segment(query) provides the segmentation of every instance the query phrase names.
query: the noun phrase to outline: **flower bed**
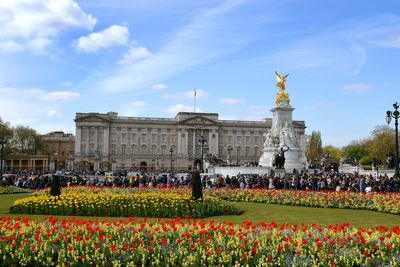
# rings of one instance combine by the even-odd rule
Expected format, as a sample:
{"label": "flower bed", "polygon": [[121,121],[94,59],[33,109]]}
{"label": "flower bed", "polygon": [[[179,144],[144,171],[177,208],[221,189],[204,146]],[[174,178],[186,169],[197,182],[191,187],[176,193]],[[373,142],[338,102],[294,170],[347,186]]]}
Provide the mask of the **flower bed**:
{"label": "flower bed", "polygon": [[22,188],[14,186],[0,186],[0,194],[7,194],[24,193],[28,193],[32,192],[32,190],[24,188]]}
{"label": "flower bed", "polygon": [[230,189],[228,190],[213,190],[209,191],[209,194],[224,200],[239,202],[254,202],[276,204],[299,206],[350,209],[362,209],[394,214],[400,214],[400,194],[396,193],[371,193],[367,194],[363,193],[347,192],[326,192],[308,191],[286,190],[251,189]]}
{"label": "flower bed", "polygon": [[72,266],[237,266],[386,266],[398,266],[400,262],[400,227],[389,229],[383,226],[370,229],[351,228],[348,224],[321,227],[317,225],[282,225],[245,222],[241,225],[222,223],[216,224],[212,221],[180,219],[152,222],[134,219],[114,221],[100,221],[69,219],[58,220],[51,217],[42,221],[34,221],[27,219],[0,217],[0,252],[1,266],[55,266],[62,263]]}
{"label": "flower bed", "polygon": [[154,217],[173,218],[187,214],[192,217],[201,218],[219,215],[225,215],[242,214],[241,210],[230,204],[222,201],[215,197],[207,196],[201,201],[196,201],[192,200],[186,189],[186,194],[178,194],[165,191],[138,191],[129,194],[108,192],[106,191],[93,193],[89,191],[85,193],[63,193],[60,198],[42,194],[22,199],[16,200],[9,210],[13,214],[30,214],[63,215],[98,216],[129,217],[131,216],[140,217]]}

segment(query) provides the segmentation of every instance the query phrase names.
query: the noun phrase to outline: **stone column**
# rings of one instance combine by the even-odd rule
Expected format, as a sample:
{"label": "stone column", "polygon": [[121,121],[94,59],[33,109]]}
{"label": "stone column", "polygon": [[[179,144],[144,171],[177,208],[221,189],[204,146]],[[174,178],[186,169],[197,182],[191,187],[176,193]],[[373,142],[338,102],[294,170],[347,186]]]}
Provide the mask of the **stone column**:
{"label": "stone column", "polygon": [[214,130],[210,131],[209,130],[208,139],[208,153],[214,154],[215,155],[213,151],[214,151],[214,145],[215,147],[214,141],[212,137],[213,132]]}
{"label": "stone column", "polygon": [[103,135],[104,133],[103,138],[103,153],[107,155],[109,152],[109,145],[110,141],[109,143],[110,133],[110,127],[106,127],[108,128],[104,128]]}
{"label": "stone column", "polygon": [[82,130],[80,126],[77,126],[76,129],[75,146],[75,154],[80,154],[81,152],[81,145],[82,139],[81,141],[82,135],[81,130],[82,132]]}
{"label": "stone column", "polygon": [[102,151],[98,151],[98,137],[99,127],[95,127],[94,135],[95,141],[94,139],[95,149],[94,147],[96,153],[97,150],[100,154],[101,152]]}
{"label": "stone column", "polygon": [[185,136],[182,142],[183,143],[182,146],[183,149],[182,154],[187,156],[188,154],[188,138],[189,134],[187,129],[183,129],[183,131],[182,131],[185,135]]}
{"label": "stone column", "polygon": [[183,154],[182,152],[183,148],[182,143],[182,139],[181,134],[182,136],[182,131],[181,129],[177,129],[177,155],[181,155]]}

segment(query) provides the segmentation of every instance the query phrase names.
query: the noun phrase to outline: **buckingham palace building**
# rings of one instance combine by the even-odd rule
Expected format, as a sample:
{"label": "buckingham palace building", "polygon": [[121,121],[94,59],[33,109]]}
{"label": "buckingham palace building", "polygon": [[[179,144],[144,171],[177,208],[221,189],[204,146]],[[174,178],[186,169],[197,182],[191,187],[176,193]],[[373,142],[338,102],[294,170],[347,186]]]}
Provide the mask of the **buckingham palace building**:
{"label": "buckingham palace building", "polygon": [[[263,152],[264,142],[263,134],[271,127],[272,119],[268,118],[260,121],[226,120],[219,120],[219,113],[180,112],[173,118],[130,117],[120,116],[115,111],[107,113],[76,113],[75,122],[76,128],[74,162],[75,168],[79,170],[94,171],[100,170],[107,171],[141,169],[158,169],[189,170],[198,167],[201,162],[202,155],[213,155],[221,165],[242,165],[246,163],[258,161]],[[293,127],[300,136],[304,136],[305,126],[304,121],[293,121]]]}

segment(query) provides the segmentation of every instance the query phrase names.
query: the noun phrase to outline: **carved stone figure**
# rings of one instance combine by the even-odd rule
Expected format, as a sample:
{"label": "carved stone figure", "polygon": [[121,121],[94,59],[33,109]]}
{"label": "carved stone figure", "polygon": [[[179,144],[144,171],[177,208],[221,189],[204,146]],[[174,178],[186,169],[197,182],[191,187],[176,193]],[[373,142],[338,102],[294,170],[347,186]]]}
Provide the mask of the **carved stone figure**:
{"label": "carved stone figure", "polygon": [[265,132],[263,135],[265,139],[264,143],[264,147],[272,147],[273,145],[273,140],[274,142],[273,137],[271,131],[272,130],[268,130],[266,134]]}
{"label": "carved stone figure", "polygon": [[286,145],[292,147],[297,147],[298,145],[297,135],[292,128],[288,127],[288,123],[286,122],[284,127],[281,130],[279,138],[280,138],[280,146],[284,146]]}

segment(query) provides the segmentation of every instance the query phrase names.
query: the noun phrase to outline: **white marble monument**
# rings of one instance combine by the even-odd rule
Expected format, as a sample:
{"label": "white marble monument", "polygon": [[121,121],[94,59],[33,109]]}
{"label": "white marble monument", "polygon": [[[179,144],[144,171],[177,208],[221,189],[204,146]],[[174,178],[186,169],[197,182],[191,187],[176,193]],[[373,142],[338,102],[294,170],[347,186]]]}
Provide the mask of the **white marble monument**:
{"label": "white marble monument", "polygon": [[276,84],[280,91],[276,94],[275,107],[271,110],[273,114],[272,121],[272,125],[271,129],[264,133],[264,142],[263,153],[259,160],[259,165],[266,167],[274,167],[277,169],[284,169],[288,173],[292,173],[294,168],[299,171],[304,168],[308,168],[308,164],[305,155],[305,137],[294,129],[292,119],[292,113],[294,109],[290,104],[289,95],[285,91],[285,82],[288,75],[281,75],[276,71],[277,83]]}

